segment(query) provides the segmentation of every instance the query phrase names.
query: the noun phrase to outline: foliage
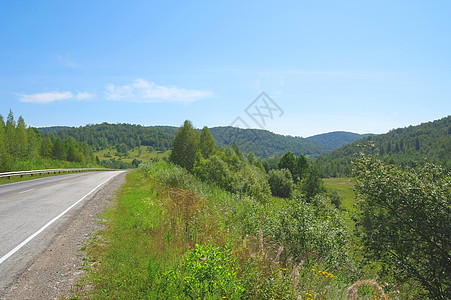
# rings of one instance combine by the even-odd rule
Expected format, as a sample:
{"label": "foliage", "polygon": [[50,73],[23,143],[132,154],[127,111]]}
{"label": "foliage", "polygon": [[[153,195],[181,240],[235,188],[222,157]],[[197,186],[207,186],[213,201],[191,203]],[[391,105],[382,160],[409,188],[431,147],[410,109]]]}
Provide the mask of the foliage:
{"label": "foliage", "polygon": [[201,158],[196,161],[194,168],[194,172],[201,180],[215,184],[227,190],[232,190],[233,184],[233,178],[232,173],[229,169],[228,165],[223,161],[219,155],[213,155],[206,159]]}
{"label": "foliage", "polygon": [[[29,169],[34,167],[32,162],[37,161],[41,158],[79,163],[83,165],[93,164],[95,160],[93,154],[92,149],[85,143],[76,142],[73,138],[69,138],[62,140],[58,138],[50,138],[48,137],[42,138],[41,133],[35,128],[27,126],[24,119],[20,116],[16,123],[13,112],[10,110],[6,123],[1,115],[0,118],[0,171],[11,171],[24,169],[25,165],[29,165]],[[55,161],[52,165],[55,166],[61,164]]]}
{"label": "foliage", "polygon": [[57,127],[39,128],[44,136],[57,137],[64,139],[71,137],[80,142],[85,142],[97,151],[102,149],[115,148],[119,145],[124,144],[128,149],[132,149],[138,146],[148,146],[158,151],[165,151],[170,148],[174,138],[177,129],[175,127],[161,126],[147,127],[139,125],[125,124],[117,124],[101,123],[103,124],[88,125],[80,127]]}
{"label": "foliage", "polygon": [[208,158],[214,153],[215,149],[215,141],[208,127],[204,126],[201,132],[200,137],[200,149],[201,153],[204,158]]}
{"label": "foliage", "polygon": [[186,120],[183,126],[178,130],[173,143],[172,151],[170,156],[170,160],[175,163],[187,169],[188,170],[192,170],[196,159],[196,155],[199,150],[199,135],[194,129],[190,121]]}
{"label": "foliage", "polygon": [[351,176],[352,170],[352,159],[359,151],[358,144],[365,144],[371,141],[381,156],[388,156],[390,163],[399,165],[412,167],[421,166],[427,163],[441,164],[446,170],[451,170],[451,116],[446,117],[435,121],[425,123],[415,126],[411,126],[392,130],[385,134],[369,136],[365,137],[358,141],[348,144],[329,153],[324,156],[318,157],[317,162],[320,168],[320,175],[323,177],[347,177]]}
{"label": "foliage", "polygon": [[278,169],[285,169],[289,170],[292,175],[296,173],[296,169],[295,171],[296,165],[296,157],[293,153],[289,152],[287,152],[281,157],[277,165]]}
{"label": "foliage", "polygon": [[[93,245],[89,255],[95,263],[84,283],[79,286],[95,286],[92,291],[79,290],[80,296],[90,296],[95,298],[214,299],[225,297],[229,299],[296,299],[309,293],[319,299],[341,297],[354,278],[347,270],[351,268],[347,256],[347,236],[338,212],[323,196],[309,204],[300,194],[290,200],[272,198],[268,189],[265,202],[258,197],[237,191],[232,193],[225,190],[218,185],[199,180],[200,176],[196,171],[192,174],[180,166],[161,160],[141,165],[142,169],[131,172],[120,192],[117,204],[107,215],[107,228],[102,234],[101,242]],[[242,175],[263,171],[240,160],[237,171],[229,170],[234,178],[241,170]],[[206,159],[195,162],[218,161],[227,164],[216,154]],[[322,273],[315,277],[311,268],[319,266]],[[261,175],[251,174],[251,178]]]}
{"label": "foliage", "polygon": [[231,250],[226,248],[216,247],[212,245],[201,245],[195,244],[191,250],[186,253],[183,265],[183,276],[184,294],[192,299],[218,298],[237,299],[241,298],[245,289],[241,285],[237,277],[237,265],[236,261],[231,254]]}
{"label": "foliage", "polygon": [[308,172],[309,164],[306,157],[301,153],[297,158],[292,152],[287,152],[279,160],[277,165],[278,169],[285,169],[289,170],[292,176],[295,183],[299,182],[304,179]]}
{"label": "foliage", "polygon": [[450,265],[451,253],[451,242],[449,233],[451,232],[451,211],[450,207],[451,191],[451,174],[440,167],[430,164],[426,164],[417,170],[385,163],[376,155],[361,155],[360,159],[355,162],[356,188],[359,198],[359,208],[361,213],[357,222],[367,257],[384,262],[386,271],[395,274],[397,279],[413,279],[419,282],[428,292],[430,297],[438,299],[449,299],[451,295]]}
{"label": "foliage", "polygon": [[262,202],[266,202],[268,199],[271,192],[266,176],[263,172],[249,165],[246,165],[241,169],[234,174],[233,181],[233,190],[241,194],[250,196]]}
{"label": "foliage", "polygon": [[324,192],[325,190],[323,183],[319,175],[319,173],[318,169],[316,165],[312,165],[314,166],[310,167],[307,175],[305,179],[301,184],[301,188],[304,193],[305,193],[305,197],[308,199],[312,199],[317,195]]}
{"label": "foliage", "polygon": [[291,197],[293,190],[293,185],[294,185],[293,181],[292,176],[289,170],[285,169],[281,169],[279,170],[273,170],[269,171],[268,176],[268,182],[273,196],[287,198]]}

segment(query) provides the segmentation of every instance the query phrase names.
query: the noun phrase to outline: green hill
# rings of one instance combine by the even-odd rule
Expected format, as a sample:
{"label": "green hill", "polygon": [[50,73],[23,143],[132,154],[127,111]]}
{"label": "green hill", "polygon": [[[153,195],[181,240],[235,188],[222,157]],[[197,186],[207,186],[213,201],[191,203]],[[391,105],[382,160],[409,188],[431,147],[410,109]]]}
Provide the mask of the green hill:
{"label": "green hill", "polygon": [[[218,145],[223,146],[231,145],[235,142],[243,152],[254,152],[257,156],[265,158],[275,155],[280,156],[289,151],[296,155],[303,154],[309,157],[314,157],[325,154],[331,150],[362,137],[362,135],[346,132],[335,132],[322,134],[307,138],[288,136],[273,133],[267,130],[255,129],[242,129],[234,127],[214,127],[210,130]],[[147,147],[147,151],[158,151],[163,152],[169,150],[178,127],[168,126],[146,126],[127,124],[113,124],[103,123],[94,125],[88,125],[80,127],[49,127],[40,129],[43,134],[62,138],[71,137],[78,141],[87,143],[97,152],[113,149],[120,153],[124,153],[141,146]]]}
{"label": "green hill", "polygon": [[318,145],[323,149],[330,151],[338,148],[342,146],[353,142],[367,136],[371,136],[373,134],[359,134],[350,132],[338,131],[322,134],[312,136],[307,138],[307,140],[311,141],[317,145]]}
{"label": "green hill", "polygon": [[351,161],[355,154],[359,152],[358,144],[365,144],[372,141],[379,154],[386,157],[389,162],[404,165],[414,166],[430,162],[441,165],[451,170],[451,116],[449,116],[438,120],[421,124],[416,126],[411,126],[392,130],[385,134],[364,137],[364,138],[336,149],[325,155],[318,158],[317,162],[320,168],[323,177],[350,176],[352,167]]}

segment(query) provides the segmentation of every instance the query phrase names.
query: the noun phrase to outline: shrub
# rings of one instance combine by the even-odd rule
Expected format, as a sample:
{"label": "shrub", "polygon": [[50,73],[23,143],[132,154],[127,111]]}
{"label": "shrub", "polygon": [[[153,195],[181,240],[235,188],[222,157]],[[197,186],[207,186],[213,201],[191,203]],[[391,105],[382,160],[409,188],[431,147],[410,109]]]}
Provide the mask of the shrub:
{"label": "shrub", "polygon": [[293,190],[293,179],[291,174],[288,169],[282,169],[280,170],[272,170],[267,174],[269,175],[268,180],[272,195],[279,197],[287,198],[291,197]]}
{"label": "shrub", "polygon": [[194,174],[198,176],[202,180],[208,182],[213,183],[227,190],[231,190],[232,175],[226,163],[217,155],[214,155],[207,159],[198,159],[195,164],[193,170]]}
{"label": "shrub", "polygon": [[367,156],[362,154],[359,160],[355,162],[356,188],[359,199],[360,214],[357,223],[365,250],[365,255],[369,258],[379,260],[386,264],[384,269],[395,275],[398,280],[405,279],[413,279],[421,283],[432,298],[441,299],[449,299],[451,295],[451,281],[450,272],[451,244],[450,234],[451,230],[451,210],[450,206],[451,192],[451,175],[441,167],[428,164],[417,170],[384,163],[376,156]]}
{"label": "shrub", "polygon": [[232,189],[235,192],[253,197],[262,202],[266,202],[270,196],[271,192],[268,182],[266,178],[266,174],[249,165],[245,165],[242,169],[235,173],[233,179],[233,185]]}

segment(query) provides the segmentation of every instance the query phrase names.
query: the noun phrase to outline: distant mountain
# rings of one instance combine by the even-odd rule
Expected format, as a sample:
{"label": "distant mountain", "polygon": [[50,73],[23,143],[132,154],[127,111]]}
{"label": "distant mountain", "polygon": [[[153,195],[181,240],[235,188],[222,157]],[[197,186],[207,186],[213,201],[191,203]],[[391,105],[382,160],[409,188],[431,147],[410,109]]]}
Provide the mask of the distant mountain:
{"label": "distant mountain", "polygon": [[413,166],[427,162],[439,164],[451,170],[451,116],[449,116],[438,120],[408,127],[395,129],[385,134],[364,137],[358,141],[343,146],[330,152],[324,156],[318,158],[317,162],[320,168],[322,175],[326,177],[343,176],[349,176],[352,168],[351,160],[360,150],[357,144],[365,144],[372,141],[380,156],[386,156],[389,162],[404,165],[408,165]]}
{"label": "distant mountain", "polygon": [[307,138],[307,140],[311,141],[317,145],[319,145],[323,150],[330,151],[336,149],[342,146],[353,142],[367,136],[371,136],[373,134],[359,134],[350,132],[338,131],[333,132],[315,135]]}
{"label": "distant mountain", "polygon": [[[288,136],[273,133],[267,130],[255,129],[244,129],[233,127],[212,127],[210,130],[218,146],[224,146],[231,145],[235,142],[243,152],[254,152],[257,156],[265,158],[275,155],[280,156],[289,151],[296,155],[303,154],[309,157],[316,157],[347,143],[352,142],[362,137],[362,135],[348,132],[335,132],[322,134],[307,138]],[[171,126],[152,126],[148,127],[139,125],[125,124],[117,124],[101,123],[103,124],[89,125],[78,127],[66,127],[62,126],[54,127],[40,128],[42,133],[52,136],[56,136],[63,139],[69,136],[79,141],[88,143],[94,150],[99,150],[109,148],[127,147],[130,149],[140,145],[152,147],[153,150],[164,151],[171,148],[173,139],[179,127]]]}
{"label": "distant mountain", "polygon": [[305,138],[281,135],[270,132],[270,131],[258,129],[244,129],[233,127],[213,127],[210,130],[218,145],[223,146],[231,145],[234,141],[238,145],[243,152],[254,152],[257,156],[266,158],[275,155],[279,155],[280,156],[289,151],[297,155],[301,154],[301,153],[307,156],[316,156],[328,152],[320,146]]}

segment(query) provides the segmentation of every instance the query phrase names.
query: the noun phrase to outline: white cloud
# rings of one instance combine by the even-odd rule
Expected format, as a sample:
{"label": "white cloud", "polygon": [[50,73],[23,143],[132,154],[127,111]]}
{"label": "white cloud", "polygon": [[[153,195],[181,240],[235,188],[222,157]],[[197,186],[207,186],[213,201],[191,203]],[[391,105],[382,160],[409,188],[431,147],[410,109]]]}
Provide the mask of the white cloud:
{"label": "white cloud", "polygon": [[74,96],[71,91],[68,91],[64,92],[52,92],[44,93],[32,94],[28,94],[20,95],[20,100],[21,102],[32,103],[46,103],[70,99],[74,97]]}
{"label": "white cloud", "polygon": [[26,103],[47,103],[59,101],[72,99],[81,100],[93,99],[95,95],[87,92],[79,92],[75,94],[69,91],[65,91],[63,92],[51,92],[45,93],[29,94],[25,94],[19,95],[19,101]]}
{"label": "white cloud", "polygon": [[87,92],[78,92],[75,97],[78,100],[84,100],[91,99],[95,97],[95,95]]}
{"label": "white cloud", "polygon": [[152,82],[149,82],[142,79],[137,79],[130,84],[118,86],[111,84],[105,86],[106,99],[110,100],[143,103],[166,102],[182,102],[186,103],[191,102],[210,97],[214,94],[210,91],[198,90],[191,90],[175,87],[159,86]]}

